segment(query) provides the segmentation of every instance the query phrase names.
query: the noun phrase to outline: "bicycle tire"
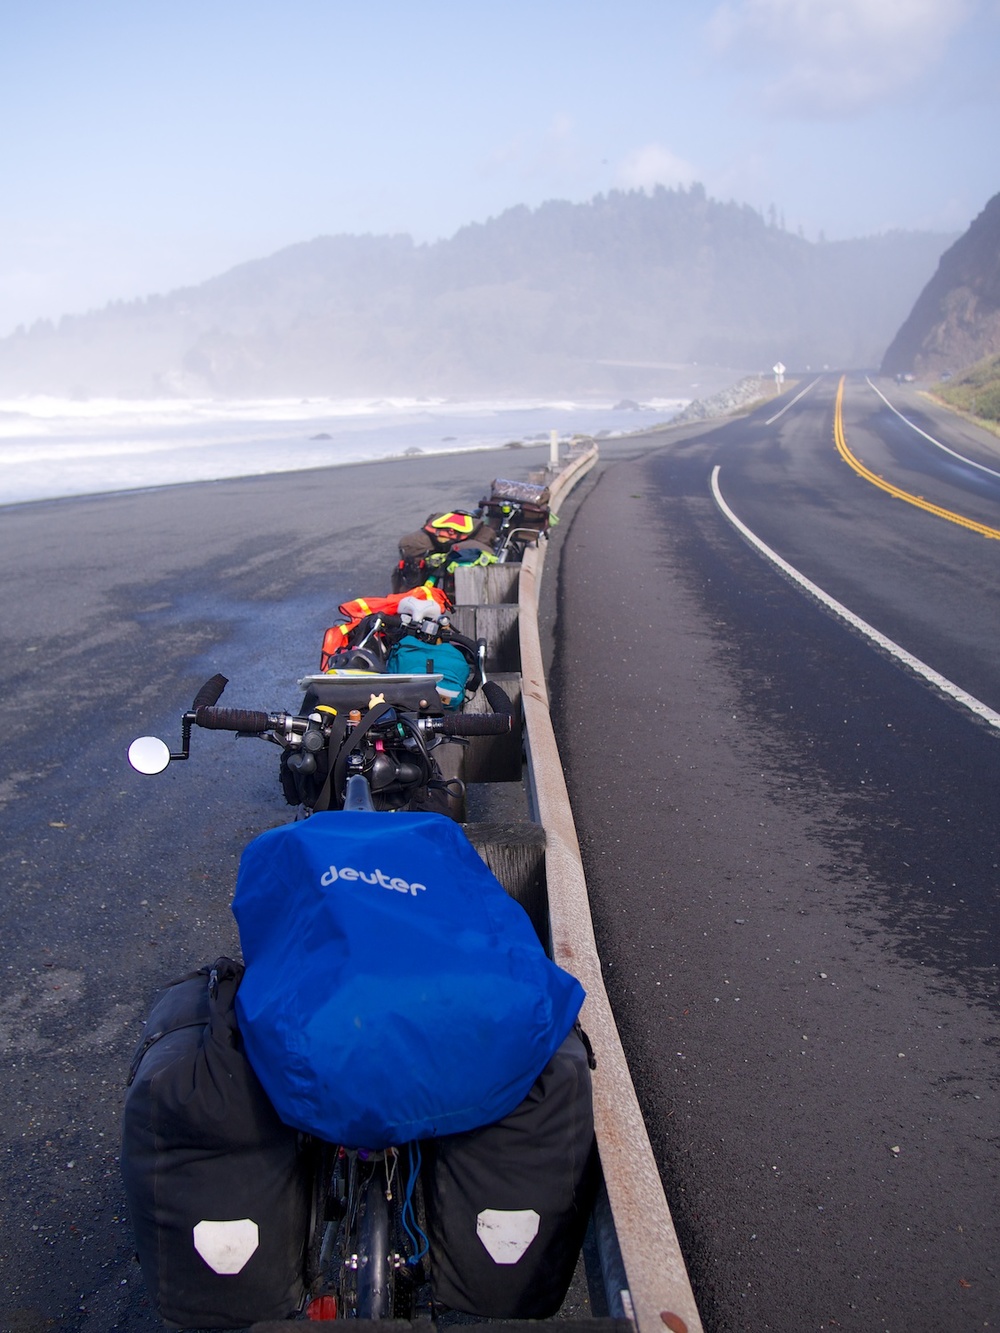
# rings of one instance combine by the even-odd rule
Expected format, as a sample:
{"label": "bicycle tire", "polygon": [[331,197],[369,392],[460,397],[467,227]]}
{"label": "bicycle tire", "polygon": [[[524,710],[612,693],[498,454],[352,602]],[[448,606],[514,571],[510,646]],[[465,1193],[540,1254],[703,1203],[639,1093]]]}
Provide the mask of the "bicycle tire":
{"label": "bicycle tire", "polygon": [[[336,1149],[325,1187],[326,1197],[319,1223],[319,1274],[313,1292],[336,1296],[338,1318],[410,1320],[425,1271],[419,1261],[410,1266],[405,1257],[404,1226],[401,1210],[405,1189],[404,1173],[387,1172],[385,1160],[360,1160],[357,1154]],[[395,1175],[391,1197],[388,1193],[389,1182]]]}
{"label": "bicycle tire", "polygon": [[358,1227],[357,1318],[370,1320],[388,1319],[393,1317],[395,1273],[392,1266],[389,1204],[377,1175],[369,1179],[363,1192]]}

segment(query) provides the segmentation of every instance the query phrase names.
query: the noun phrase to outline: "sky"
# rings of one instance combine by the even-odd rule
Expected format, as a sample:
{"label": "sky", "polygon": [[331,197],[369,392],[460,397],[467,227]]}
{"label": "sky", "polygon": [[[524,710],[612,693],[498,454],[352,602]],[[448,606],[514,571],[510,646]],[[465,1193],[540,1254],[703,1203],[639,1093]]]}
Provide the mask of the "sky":
{"label": "sky", "polygon": [[810,240],[851,238],[900,228],[960,233],[1000,188],[1000,0],[501,0],[0,0],[0,337],[22,325],[199,283],[240,263],[325,234],[404,233],[428,243],[513,208],[562,198],[581,203],[611,190],[702,185],[711,197],[748,204]]}

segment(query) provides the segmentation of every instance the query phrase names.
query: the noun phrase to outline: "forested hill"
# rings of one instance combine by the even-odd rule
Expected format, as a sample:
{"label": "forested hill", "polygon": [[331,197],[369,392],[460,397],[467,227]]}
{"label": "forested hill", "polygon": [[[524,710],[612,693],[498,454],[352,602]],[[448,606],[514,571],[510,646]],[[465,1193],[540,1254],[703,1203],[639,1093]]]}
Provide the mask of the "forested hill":
{"label": "forested hill", "polygon": [[0,341],[0,395],[46,392],[76,395],[361,395],[684,394],[692,363],[741,371],[768,370],[778,358],[790,367],[874,367],[953,237],[930,233],[896,233],[844,242],[808,242],[744,205],[711,201],[698,185],[690,189],[611,193],[584,204],[552,202],[533,210],[521,206],[434,244],[416,245],[406,236],[334,236],[298,244],[193,287],[30,328]]}

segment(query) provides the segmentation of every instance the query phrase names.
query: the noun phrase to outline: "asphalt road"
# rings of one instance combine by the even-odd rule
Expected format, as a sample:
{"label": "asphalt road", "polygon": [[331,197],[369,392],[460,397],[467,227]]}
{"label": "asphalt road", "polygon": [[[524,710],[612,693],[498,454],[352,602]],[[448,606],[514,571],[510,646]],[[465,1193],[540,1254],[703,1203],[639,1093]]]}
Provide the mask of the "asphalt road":
{"label": "asphalt road", "polygon": [[144,732],[179,742],[179,719],[201,682],[219,670],[231,679],[226,703],[277,710],[299,704],[298,677],[317,668],[322,634],[345,598],[387,591],[398,535],[414,528],[438,505],[476,505],[493,475],[522,477],[547,460],[547,451],[533,448],[396,462],[10,507],[0,510],[0,560],[6,576],[2,639],[0,794],[2,800],[0,990],[0,1330],[4,1333],[101,1333],[158,1329],[135,1265],[117,1164],[120,1114],[128,1065],[151,997],[160,985],[238,947],[229,908],[240,848],[259,830],[289,817],[278,787],[277,750],[254,741],[198,732],[191,760],[156,778],[140,778],[124,762],[127,743]]}
{"label": "asphalt road", "polygon": [[[996,629],[996,543],[936,528],[922,512],[913,531],[874,532],[898,501],[875,495],[831,450],[832,383],[822,386],[770,428],[762,420],[666,433],[661,442],[602,446],[602,464],[561,526],[553,698],[585,852],[607,977],[708,1329],[981,1328],[997,1311],[996,1132],[996,737],[846,631],[765,565],[719,515],[706,486],[714,462],[728,501],[845,601],[864,589],[869,620],[881,609],[939,664],[970,664],[962,683],[997,700],[990,648]],[[281,707],[297,702],[296,677],[316,664],[321,633],[344,597],[385,589],[397,537],[441,502],[475,504],[491,475],[523,475],[544,450],[383,464],[0,509],[0,546],[8,591],[3,622],[0,1046],[0,1332],[157,1330],[134,1263],[116,1162],[126,1067],[152,992],[166,980],[237,946],[229,906],[240,848],[263,826],[284,820],[274,751],[253,742],[197,734],[194,759],[150,780],[124,765],[126,743],[142,731],[177,738],[179,716],[204,678],[223,670],[233,705]],[[845,417],[849,440],[886,450],[885,466],[904,445],[875,426],[884,410],[850,392]],[[788,471],[801,469],[809,501],[791,488]],[[551,556],[544,592],[557,593]]]}
{"label": "asphalt road", "polygon": [[[849,629],[765,561],[723,517],[709,490],[715,464],[723,496],[742,521],[819,586],[992,708],[1000,710],[1000,543],[893,496],[852,470],[834,446],[835,379],[823,379],[777,420],[774,406],[722,426],[664,433],[662,451],[599,468],[566,521],[551,691],[607,981],[707,1330],[964,1330],[995,1326],[1000,1316],[997,1126],[998,811],[1000,735]],[[846,443],[872,472],[942,508],[1000,528],[1000,479],[960,463],[908,429],[861,381],[847,384],[843,418]],[[983,464],[1000,470],[997,443],[893,388],[891,394],[922,427]]]}

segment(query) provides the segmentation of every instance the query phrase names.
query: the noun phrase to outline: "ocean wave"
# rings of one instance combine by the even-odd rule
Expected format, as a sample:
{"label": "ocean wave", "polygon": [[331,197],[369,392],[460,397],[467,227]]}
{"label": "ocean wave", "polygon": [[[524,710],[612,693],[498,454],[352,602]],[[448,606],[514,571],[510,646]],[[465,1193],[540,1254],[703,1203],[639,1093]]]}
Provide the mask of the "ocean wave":
{"label": "ocean wave", "polygon": [[611,402],[395,399],[127,400],[112,399],[76,400],[40,397],[0,401],[0,504],[350,464],[416,454],[437,454],[549,441],[552,431],[559,436],[621,434],[671,419],[687,400],[658,399],[625,410]]}

